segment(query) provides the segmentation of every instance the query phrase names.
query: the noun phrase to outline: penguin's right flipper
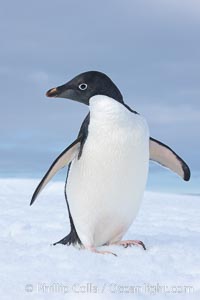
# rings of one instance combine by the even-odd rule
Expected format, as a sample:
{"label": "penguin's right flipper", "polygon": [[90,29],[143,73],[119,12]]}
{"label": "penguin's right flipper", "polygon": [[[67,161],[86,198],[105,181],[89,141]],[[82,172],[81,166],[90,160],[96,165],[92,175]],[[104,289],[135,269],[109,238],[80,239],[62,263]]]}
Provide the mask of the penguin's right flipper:
{"label": "penguin's right flipper", "polygon": [[34,193],[31,200],[30,205],[32,205],[36,199],[39,194],[44,188],[54,175],[62,168],[70,163],[75,157],[79,153],[81,145],[82,137],[80,136],[69,146],[58,156],[49,169],[39,184]]}

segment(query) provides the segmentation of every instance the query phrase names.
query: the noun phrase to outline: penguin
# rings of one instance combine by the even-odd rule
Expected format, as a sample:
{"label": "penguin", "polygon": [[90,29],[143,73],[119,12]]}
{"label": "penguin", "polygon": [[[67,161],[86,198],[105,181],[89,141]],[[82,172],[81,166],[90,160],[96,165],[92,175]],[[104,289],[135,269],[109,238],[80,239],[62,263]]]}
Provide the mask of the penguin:
{"label": "penguin", "polygon": [[69,166],[65,186],[65,195],[71,227],[71,233],[53,245],[59,244],[76,246],[100,254],[116,254],[110,251],[100,250],[98,248],[105,245],[120,245],[126,247],[134,245],[141,246],[146,251],[144,242],[136,240],[123,240],[124,235],[132,224],[140,207],[147,180],[149,167],[149,160],[156,162],[176,173],[186,181],[190,180],[190,170],[187,164],[169,147],[163,143],[151,137],[149,133],[149,128],[145,118],[126,104],[120,91],[113,81],[104,73],[96,71],[89,71],[80,74],[65,84],[47,91],[46,96],[64,98],[76,101],[89,106],[89,112],[82,124],[77,138],[55,160],[37,187],[32,197],[30,205],[34,203],[39,194],[56,173],[65,166]]}

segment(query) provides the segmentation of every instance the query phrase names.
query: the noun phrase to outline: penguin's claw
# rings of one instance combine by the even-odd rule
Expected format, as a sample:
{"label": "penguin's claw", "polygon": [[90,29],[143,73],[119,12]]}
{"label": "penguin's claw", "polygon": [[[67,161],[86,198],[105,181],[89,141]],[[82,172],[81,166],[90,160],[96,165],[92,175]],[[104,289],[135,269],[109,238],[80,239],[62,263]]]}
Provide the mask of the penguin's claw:
{"label": "penguin's claw", "polygon": [[134,245],[138,246],[142,246],[145,251],[146,249],[146,248],[143,242],[139,240],[124,240],[126,241],[122,241],[114,243],[116,245],[120,245],[124,247],[125,248],[126,248],[133,245],[136,246]]}

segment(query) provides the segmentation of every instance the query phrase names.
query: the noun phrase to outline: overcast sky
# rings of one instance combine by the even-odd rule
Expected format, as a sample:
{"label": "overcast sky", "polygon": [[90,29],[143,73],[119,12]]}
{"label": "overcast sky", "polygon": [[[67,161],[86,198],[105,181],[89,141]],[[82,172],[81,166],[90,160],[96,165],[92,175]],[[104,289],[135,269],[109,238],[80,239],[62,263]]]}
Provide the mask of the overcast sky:
{"label": "overcast sky", "polygon": [[86,106],[64,99],[49,99],[45,97],[45,92],[50,88],[64,83],[79,73],[90,70],[97,70],[105,72],[117,85],[124,96],[125,102],[146,117],[150,127],[151,135],[172,147],[176,151],[189,163],[193,170],[198,170],[200,166],[199,154],[200,142],[199,136],[200,124],[200,0],[125,0],[121,1],[113,0],[103,0],[99,1],[87,0],[28,1],[23,0],[13,1],[8,1],[1,2],[0,18],[1,32],[0,69],[1,102],[0,117],[1,142],[0,147],[0,175],[23,174],[42,174],[53,160],[76,136],[81,123],[88,110]]}

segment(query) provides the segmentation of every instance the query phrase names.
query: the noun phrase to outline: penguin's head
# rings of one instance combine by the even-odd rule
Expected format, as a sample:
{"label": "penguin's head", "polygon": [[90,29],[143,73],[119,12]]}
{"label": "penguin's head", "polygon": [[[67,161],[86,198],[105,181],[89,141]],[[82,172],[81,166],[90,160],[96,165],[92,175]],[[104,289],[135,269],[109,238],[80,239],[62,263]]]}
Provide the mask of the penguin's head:
{"label": "penguin's head", "polygon": [[89,99],[94,96],[99,95],[104,95],[112,98],[119,102],[123,103],[123,99],[122,95],[117,87],[108,76],[103,73],[96,71],[87,71],[89,72],[82,73],[75,77],[71,80],[65,84],[51,89],[47,91],[46,96],[49,97],[54,97],[65,98],[80,102],[89,105]]}

